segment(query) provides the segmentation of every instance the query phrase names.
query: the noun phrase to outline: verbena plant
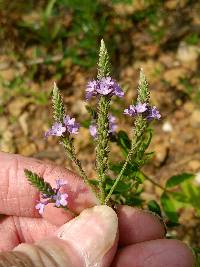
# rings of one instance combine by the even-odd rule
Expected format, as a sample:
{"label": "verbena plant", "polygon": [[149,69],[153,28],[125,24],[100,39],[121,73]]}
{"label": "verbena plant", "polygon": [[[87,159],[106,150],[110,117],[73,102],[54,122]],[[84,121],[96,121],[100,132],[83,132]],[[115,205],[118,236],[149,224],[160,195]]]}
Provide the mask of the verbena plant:
{"label": "verbena plant", "polygon": [[[86,91],[86,99],[89,101],[92,97],[96,98],[97,106],[95,109],[89,106],[88,109],[93,116],[90,131],[95,140],[96,150],[96,162],[97,180],[91,180],[89,179],[80,161],[77,157],[73,141],[74,139],[73,135],[78,134],[79,126],[75,119],[66,114],[62,98],[56,85],[54,85],[52,100],[53,101],[54,117],[55,122],[52,127],[45,135],[47,137],[51,135],[58,136],[62,145],[63,145],[67,155],[74,163],[80,176],[96,195],[101,204],[106,204],[111,205],[114,203],[119,202],[118,198],[115,194],[120,186],[120,190],[125,186],[126,190],[128,184],[123,182],[127,177],[127,170],[132,169],[132,176],[127,178],[132,182],[131,190],[137,188],[137,172],[149,158],[149,154],[145,152],[151,140],[151,132],[149,129],[150,122],[154,119],[159,119],[161,116],[155,106],[153,107],[150,106],[150,95],[147,82],[143,72],[141,69],[138,90],[138,95],[136,105],[130,105],[123,113],[132,117],[133,123],[133,134],[126,150],[126,157],[125,161],[117,165],[111,165],[110,169],[117,174],[115,179],[111,179],[108,175],[109,150],[110,138],[115,137],[114,133],[116,128],[115,119],[110,112],[112,97],[123,97],[124,93],[115,80],[111,76],[109,57],[103,40],[102,39],[99,56],[97,79],[89,82]],[[24,170],[29,181],[41,191],[44,201],[38,204],[37,207],[41,213],[46,205],[50,202],[55,202],[57,206],[67,206],[67,194],[60,194],[60,188],[64,185],[62,180],[57,180],[57,187],[54,189],[40,177],[36,174],[28,170]],[[116,137],[116,141],[123,146],[122,140]]]}
{"label": "verbena plant", "polygon": [[[86,100],[89,102],[91,98],[95,98],[95,105],[87,105],[91,122],[89,130],[94,140],[96,155],[96,179],[90,179],[84,169],[81,162],[78,158],[74,144],[74,139],[78,134],[80,125],[66,113],[63,101],[58,88],[55,83],[52,95],[54,124],[45,134],[46,137],[51,136],[57,136],[64,148],[67,156],[74,164],[80,176],[86,184],[96,196],[99,200],[100,204],[108,205],[112,207],[116,204],[126,204],[132,206],[145,206],[162,217],[164,213],[168,226],[175,226],[179,223],[177,211],[179,208],[191,206],[196,209],[197,216],[200,216],[200,191],[198,187],[191,182],[195,175],[188,173],[184,173],[170,177],[163,187],[144,173],[141,168],[152,158],[152,152],[147,151],[152,138],[152,130],[150,127],[152,121],[162,117],[156,107],[150,105],[150,94],[146,78],[142,69],[140,71],[139,81],[136,101],[132,101],[131,105],[122,112],[125,116],[128,115],[132,121],[131,139],[126,132],[122,131],[117,132],[115,118],[111,113],[112,98],[123,98],[124,94],[123,90],[111,76],[111,71],[108,52],[102,39],[99,55],[97,79],[88,82],[86,90]],[[29,170],[25,170],[26,175],[31,184],[37,188],[41,193],[41,201],[35,205],[41,215],[47,203],[55,203],[55,207],[62,207],[67,209],[68,199],[67,193],[63,193],[62,187],[67,183],[60,179],[56,180],[56,187],[54,188],[41,177],[37,174]],[[160,200],[161,207],[154,199],[146,203],[141,196],[143,183],[146,179],[163,190]],[[117,144],[122,152],[122,160],[113,163],[109,153],[111,145]]]}
{"label": "verbena plant", "polygon": [[[168,226],[177,226],[179,223],[179,218],[177,212],[178,208],[191,206],[196,209],[197,216],[200,216],[200,189],[190,181],[195,175],[188,173],[184,173],[170,177],[164,186],[162,186],[152,179],[143,173],[142,168],[152,157],[152,152],[147,151],[152,138],[152,131],[150,127],[151,122],[155,119],[160,119],[161,115],[156,107],[150,105],[150,94],[146,78],[142,69],[140,71],[136,102],[131,104],[128,108],[124,110],[123,114],[131,117],[132,123],[132,135],[131,139],[126,132],[122,131],[116,132],[116,125],[115,118],[111,113],[111,101],[113,97],[118,97],[123,98],[124,94],[123,90],[111,76],[109,56],[103,40],[102,39],[100,48],[99,57],[97,79],[88,82],[86,90],[86,100],[89,101],[93,96],[96,100],[96,106],[88,105],[86,106],[90,116],[91,123],[89,127],[90,133],[94,139],[96,155],[96,169],[97,175],[96,179],[90,179],[83,168],[81,161],[77,157],[76,150],[74,144],[74,136],[78,134],[80,125],[66,113],[63,101],[58,88],[55,83],[52,95],[54,124],[45,134],[46,137],[51,136],[57,136],[64,148],[67,156],[74,164],[80,176],[86,184],[96,196],[100,204],[113,207],[117,204],[126,204],[132,206],[143,206],[144,200],[140,197],[143,190],[141,186],[146,179],[163,190],[160,200],[162,208],[154,199],[145,204],[149,209],[161,217],[165,215],[166,220]],[[55,207],[67,209],[68,201],[68,194],[61,189],[66,185],[66,181],[59,179],[56,180],[56,187],[54,188],[36,173],[26,169],[25,174],[30,183],[38,189],[41,193],[41,201],[36,204],[36,209],[42,214],[46,205],[50,203],[54,203]],[[122,152],[123,158],[120,162],[112,162],[109,154],[111,144],[117,144],[120,148]],[[199,266],[199,248],[193,248],[196,259],[196,266]]]}

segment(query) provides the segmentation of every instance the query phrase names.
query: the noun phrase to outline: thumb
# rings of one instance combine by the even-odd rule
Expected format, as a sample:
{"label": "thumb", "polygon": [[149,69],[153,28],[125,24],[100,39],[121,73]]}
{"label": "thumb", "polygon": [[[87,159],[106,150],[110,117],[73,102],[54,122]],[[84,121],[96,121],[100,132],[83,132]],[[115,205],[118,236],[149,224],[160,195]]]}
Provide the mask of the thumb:
{"label": "thumb", "polygon": [[[2,259],[4,259],[8,261],[10,265],[3,264],[2,266],[6,267],[12,265],[17,267],[20,266],[55,267],[94,267],[109,267],[112,261],[117,248],[118,228],[118,222],[116,213],[108,206],[96,206],[92,208],[84,210],[79,216],[62,226],[57,232],[54,237],[44,239],[34,245],[22,244],[15,248],[14,251],[6,254],[7,256],[3,253]],[[0,255],[0,267],[2,260]],[[11,258],[16,261],[11,262]]]}

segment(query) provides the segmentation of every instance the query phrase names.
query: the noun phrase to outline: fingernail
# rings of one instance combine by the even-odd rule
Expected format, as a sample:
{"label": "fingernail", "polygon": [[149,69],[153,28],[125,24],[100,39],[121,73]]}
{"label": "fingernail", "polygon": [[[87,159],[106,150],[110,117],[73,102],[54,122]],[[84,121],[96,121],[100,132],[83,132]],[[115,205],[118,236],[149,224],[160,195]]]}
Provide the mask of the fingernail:
{"label": "fingernail", "polygon": [[113,246],[115,242],[117,236],[118,222],[117,216],[113,209],[107,206],[96,206],[89,209],[84,210],[80,215],[64,225],[64,226],[60,228],[57,234],[57,237],[63,240],[68,242],[81,256],[85,261],[85,266],[99,266],[99,264],[103,259],[106,254]]}

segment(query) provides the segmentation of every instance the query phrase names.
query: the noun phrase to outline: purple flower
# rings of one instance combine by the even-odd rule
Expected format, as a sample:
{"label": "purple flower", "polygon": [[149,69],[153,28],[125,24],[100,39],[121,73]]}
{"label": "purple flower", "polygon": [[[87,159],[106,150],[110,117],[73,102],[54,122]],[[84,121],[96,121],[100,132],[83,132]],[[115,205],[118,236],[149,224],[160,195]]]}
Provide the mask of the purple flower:
{"label": "purple flower", "polygon": [[131,116],[136,116],[137,114],[141,114],[147,111],[148,108],[146,103],[139,103],[137,104],[134,106],[135,105],[131,105],[128,107],[129,108],[124,110],[124,114]]}
{"label": "purple flower", "polygon": [[110,114],[109,117],[109,133],[114,133],[116,131],[117,127],[116,121],[116,117]]}
{"label": "purple flower", "polygon": [[148,111],[147,120],[150,121],[154,119],[158,119],[158,121],[161,117],[161,115],[156,107],[157,106],[152,106],[154,107],[150,107]]}
{"label": "purple flower", "polygon": [[67,198],[68,198],[68,194],[66,193],[61,193],[60,189],[65,185],[67,184],[67,181],[65,181],[62,179],[56,179],[56,188],[53,188],[54,193],[48,194],[42,194],[41,197],[44,201],[44,202],[41,201],[34,207],[38,210],[39,214],[43,214],[45,206],[50,203],[55,203],[55,206],[58,207],[63,206],[61,207],[66,207],[68,203]]}
{"label": "purple flower", "polygon": [[114,79],[113,81],[111,77],[106,77],[108,78],[103,78],[99,81],[99,85],[96,90],[100,95],[108,95],[112,93],[114,88]]}
{"label": "purple flower", "polygon": [[115,82],[114,85],[114,94],[119,97],[120,97],[120,98],[124,96],[124,93],[118,84]]}
{"label": "purple flower", "polygon": [[131,105],[126,109],[124,110],[124,114],[128,115],[133,117],[138,115],[139,114],[143,114],[144,118],[145,116],[147,120],[150,121],[154,119],[160,119],[161,117],[161,116],[158,110],[155,106],[151,107],[149,106],[145,103],[138,103],[134,106],[135,105]]}
{"label": "purple flower", "polygon": [[95,139],[97,138],[97,128],[96,124],[93,124],[89,126],[89,130],[92,137]]}
{"label": "purple flower", "polygon": [[95,80],[88,82],[86,90],[86,98],[87,100],[96,95],[108,95],[112,96],[115,95],[119,97],[123,97],[124,95],[124,93],[120,87],[116,82],[115,80],[110,77],[105,77],[100,80]]}
{"label": "purple flower", "polygon": [[147,104],[145,103],[138,103],[137,105],[136,103],[135,109],[137,114],[141,113],[145,113],[143,112],[147,111]]}
{"label": "purple flower", "polygon": [[58,136],[62,136],[62,134],[66,131],[66,127],[61,124],[63,123],[57,123],[57,122],[53,124],[52,128],[48,130],[45,134],[45,137],[52,136],[50,135],[54,136],[52,135]]}
{"label": "purple flower", "polygon": [[94,80],[89,82],[88,82],[86,90],[86,99],[89,100],[92,96],[96,95],[97,92],[96,91],[97,87],[99,86],[98,81]]}
{"label": "purple flower", "polygon": [[[112,115],[110,113],[109,118],[109,131],[108,131],[110,134],[115,132],[117,127],[116,122],[116,118]],[[97,127],[96,123],[92,124],[91,124],[89,128],[90,133],[93,138],[96,139],[97,137]]]}
{"label": "purple flower", "polygon": [[38,211],[40,215],[42,215],[44,211],[45,206],[48,204],[48,201],[44,202],[39,202],[35,207]]}
{"label": "purple flower", "polygon": [[53,197],[52,195],[52,199],[55,200],[55,206],[58,207],[63,206],[63,207],[67,206],[68,202],[67,200],[68,196],[68,194],[66,193],[61,193],[59,190]]}
{"label": "purple flower", "polygon": [[58,190],[63,186],[67,184],[67,181],[65,181],[62,179],[56,179],[56,190]]}
{"label": "purple flower", "polygon": [[71,117],[67,115],[67,116],[64,117],[64,123],[66,127],[68,132],[74,134],[78,134],[78,131],[80,127],[79,123],[77,123],[75,122],[75,118],[69,118]]}
{"label": "purple flower", "polygon": [[137,113],[136,109],[134,105],[130,105],[127,109],[124,110],[124,114],[127,115],[132,116],[136,116],[137,114]]}

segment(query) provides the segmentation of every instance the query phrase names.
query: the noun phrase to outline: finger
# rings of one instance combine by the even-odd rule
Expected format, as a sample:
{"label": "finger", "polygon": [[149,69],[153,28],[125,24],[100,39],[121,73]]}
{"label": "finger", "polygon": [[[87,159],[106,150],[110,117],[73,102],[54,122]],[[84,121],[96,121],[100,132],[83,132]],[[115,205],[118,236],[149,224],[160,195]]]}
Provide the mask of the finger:
{"label": "finger", "polygon": [[194,267],[194,262],[192,253],[186,245],[181,242],[177,240],[172,240],[163,239],[159,240],[148,241],[130,246],[122,249],[118,252],[112,267],[140,267],[138,266],[147,267],[178,267],[178,266],[183,267]]}
{"label": "finger", "polygon": [[14,217],[9,216],[11,217],[5,217],[5,218],[1,220],[0,229],[0,251],[8,251],[12,249],[21,243],[25,242],[28,243],[32,243],[54,233],[58,228],[54,225],[53,225],[46,221],[40,218]]}
{"label": "finger", "polygon": [[[109,267],[116,251],[117,241],[117,231],[118,227],[117,216],[113,210],[107,206],[96,206],[96,207],[85,210],[77,217],[66,224],[59,230],[54,238],[49,238],[45,240],[38,242],[35,246],[26,244],[22,244],[15,248],[14,252],[4,254],[0,254],[0,266],[8,267],[12,265],[23,266],[29,262],[30,266],[32,262],[34,266],[42,266],[46,267],[53,266],[63,267],[61,266],[74,267],[94,266],[103,267]],[[6,264],[8,261],[10,265]]]}
{"label": "finger", "polygon": [[[37,190],[32,186],[28,182],[24,174],[24,169],[28,169],[40,175],[55,188],[55,179],[62,178],[68,182],[67,188],[67,192],[69,196],[69,203],[68,205],[69,209],[78,213],[86,207],[91,207],[97,202],[94,196],[86,186],[80,177],[65,169],[61,167],[51,164],[46,164],[38,160],[10,154],[0,152],[0,213],[8,215],[13,215],[27,217],[38,217],[38,213],[35,209],[36,202],[39,198],[39,194]],[[55,209],[55,216],[59,217],[61,209]]]}
{"label": "finger", "polygon": [[159,217],[152,214],[152,213],[128,206],[119,206],[117,210],[117,214],[119,219],[119,241],[122,246],[150,240],[159,239],[164,237],[165,235],[165,228],[164,224],[160,219]]}

